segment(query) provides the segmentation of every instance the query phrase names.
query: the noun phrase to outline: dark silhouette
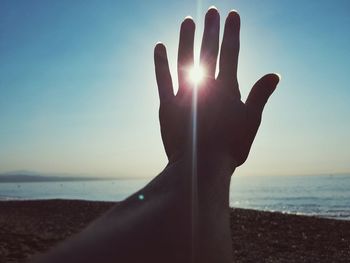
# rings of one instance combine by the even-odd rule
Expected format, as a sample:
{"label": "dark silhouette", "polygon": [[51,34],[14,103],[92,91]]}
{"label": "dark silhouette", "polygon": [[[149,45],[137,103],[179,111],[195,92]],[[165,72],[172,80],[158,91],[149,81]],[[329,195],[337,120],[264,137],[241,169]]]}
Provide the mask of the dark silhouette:
{"label": "dark silhouette", "polygon": [[41,258],[37,262],[232,262],[232,252],[229,215],[229,190],[230,178],[235,169],[245,162],[260,123],[264,106],[279,81],[277,74],[267,74],[255,83],[245,103],[241,101],[237,78],[237,65],[238,61],[240,20],[238,13],[231,10],[226,20],[220,55],[218,76],[214,78],[219,47],[219,13],[214,7],[207,11],[199,63],[205,67],[205,78],[197,89],[187,79],[188,70],[194,63],[193,48],[195,25],[192,19],[186,18],[181,25],[178,58],[178,68],[179,88],[178,93],[174,95],[165,47],[162,43],[156,45],[154,54],[156,74],[160,99],[160,120],[162,136],[169,162],[165,169],[147,186],[114,207],[105,215],[96,221],[81,233]]}

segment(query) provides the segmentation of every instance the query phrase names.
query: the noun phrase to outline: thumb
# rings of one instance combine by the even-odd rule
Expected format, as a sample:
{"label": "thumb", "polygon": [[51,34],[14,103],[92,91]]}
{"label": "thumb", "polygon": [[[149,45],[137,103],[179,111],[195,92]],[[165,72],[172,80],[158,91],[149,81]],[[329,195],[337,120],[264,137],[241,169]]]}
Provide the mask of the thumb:
{"label": "thumb", "polygon": [[271,73],[264,76],[255,83],[250,92],[246,101],[247,108],[248,107],[252,108],[256,111],[261,114],[267,101],[270,96],[274,91],[277,85],[280,80],[280,76],[279,75],[274,73]]}

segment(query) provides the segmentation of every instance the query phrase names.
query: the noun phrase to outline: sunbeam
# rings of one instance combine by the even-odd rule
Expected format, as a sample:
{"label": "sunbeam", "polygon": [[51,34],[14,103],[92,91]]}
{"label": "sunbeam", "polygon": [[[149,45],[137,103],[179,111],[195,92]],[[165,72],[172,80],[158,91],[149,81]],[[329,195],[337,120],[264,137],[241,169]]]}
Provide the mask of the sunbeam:
{"label": "sunbeam", "polygon": [[203,67],[199,65],[195,65],[194,67],[189,70],[189,80],[193,83],[195,88],[197,88],[201,86],[199,85],[203,80],[205,72]]}

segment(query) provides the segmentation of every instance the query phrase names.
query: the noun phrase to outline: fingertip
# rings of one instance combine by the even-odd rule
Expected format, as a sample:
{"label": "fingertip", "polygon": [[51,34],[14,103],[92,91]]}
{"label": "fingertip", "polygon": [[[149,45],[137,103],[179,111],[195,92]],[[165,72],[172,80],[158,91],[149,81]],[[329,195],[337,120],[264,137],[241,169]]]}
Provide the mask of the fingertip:
{"label": "fingertip", "polygon": [[278,77],[278,84],[282,79],[282,78],[281,74],[275,72],[274,74]]}
{"label": "fingertip", "polygon": [[217,12],[218,13],[219,12],[217,7],[213,5],[209,7],[207,12]]}
{"label": "fingertip", "polygon": [[157,41],[156,43],[156,47],[158,45],[162,45],[164,44],[160,41]]}
{"label": "fingertip", "polygon": [[231,9],[228,14],[228,16],[239,16],[239,14],[237,10],[233,9]]}
{"label": "fingertip", "polygon": [[227,20],[227,21],[235,23],[240,24],[240,16],[237,10],[232,10],[228,13]]}
{"label": "fingertip", "polygon": [[182,25],[185,26],[189,25],[188,26],[194,25],[194,21],[192,16],[186,16],[184,19],[184,21],[182,21]]}
{"label": "fingertip", "polygon": [[165,53],[166,52],[166,48],[164,44],[163,43],[158,41],[155,46],[154,51],[156,55],[160,55]]}
{"label": "fingertip", "polygon": [[213,5],[209,7],[206,15],[208,16],[217,15],[219,14],[219,10],[216,8],[217,7]]}
{"label": "fingertip", "polygon": [[195,24],[193,18],[190,16],[186,16],[181,25],[181,32],[194,32],[195,28]]}
{"label": "fingertip", "polygon": [[158,41],[157,43],[156,41],[155,48],[155,49],[159,50],[160,49],[165,49],[165,46],[162,42]]}
{"label": "fingertip", "polygon": [[218,18],[220,17],[218,9],[214,6],[213,6],[209,7],[209,8],[206,14],[206,19],[213,19]]}
{"label": "fingertip", "polygon": [[278,83],[279,83],[281,79],[281,75],[278,73],[271,73],[269,74],[268,74],[264,77],[268,78],[269,82],[271,85],[272,86],[276,87]]}
{"label": "fingertip", "polygon": [[157,42],[154,49],[154,59],[156,64],[163,63],[163,61],[167,61],[167,54],[165,45],[161,42]]}
{"label": "fingertip", "polygon": [[274,73],[270,73],[263,76],[260,80],[256,81],[258,82],[254,85],[258,88],[261,98],[264,98],[265,103],[271,94],[275,91],[280,79],[278,74]]}

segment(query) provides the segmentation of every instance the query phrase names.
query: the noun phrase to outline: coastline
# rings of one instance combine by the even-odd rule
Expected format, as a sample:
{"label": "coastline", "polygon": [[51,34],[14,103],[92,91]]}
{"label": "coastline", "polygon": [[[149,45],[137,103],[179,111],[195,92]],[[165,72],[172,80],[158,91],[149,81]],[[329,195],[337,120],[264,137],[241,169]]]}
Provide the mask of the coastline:
{"label": "coastline", "polygon": [[[349,262],[350,254],[350,221],[327,219],[307,216],[284,214],[276,212],[266,212],[253,210],[233,208],[231,214],[231,223],[234,257],[234,262]],[[59,242],[80,231],[96,218],[105,212],[116,203],[112,202],[86,201],[74,200],[37,200],[33,201],[0,201],[0,262],[25,262],[34,254],[46,251]]]}

